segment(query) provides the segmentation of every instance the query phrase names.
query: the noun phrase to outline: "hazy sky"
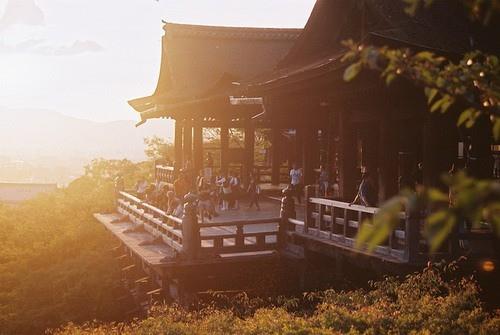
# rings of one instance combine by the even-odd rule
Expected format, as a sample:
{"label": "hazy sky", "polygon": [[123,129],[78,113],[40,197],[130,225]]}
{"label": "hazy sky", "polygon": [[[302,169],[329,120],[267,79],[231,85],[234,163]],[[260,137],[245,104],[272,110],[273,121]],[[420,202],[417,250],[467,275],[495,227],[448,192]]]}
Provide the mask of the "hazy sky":
{"label": "hazy sky", "polygon": [[136,119],[136,115],[126,103],[128,99],[151,94],[154,89],[159,69],[162,28],[161,19],[172,22],[217,25],[271,27],[303,27],[316,0],[121,0],[0,0],[0,108],[43,108],[82,118],[103,121],[121,119]]}

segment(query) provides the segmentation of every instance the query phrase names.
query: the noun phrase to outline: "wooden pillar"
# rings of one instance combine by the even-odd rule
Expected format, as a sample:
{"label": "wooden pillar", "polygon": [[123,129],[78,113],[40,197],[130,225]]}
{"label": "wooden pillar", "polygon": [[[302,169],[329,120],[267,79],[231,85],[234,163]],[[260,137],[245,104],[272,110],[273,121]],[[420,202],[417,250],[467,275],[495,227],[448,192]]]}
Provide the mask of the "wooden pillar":
{"label": "wooden pillar", "polygon": [[183,163],[183,128],[182,121],[178,120],[175,120],[175,124],[174,145],[174,165],[177,170],[183,167]]}
{"label": "wooden pillar", "polygon": [[295,131],[296,131],[295,144],[295,153],[294,162],[292,163],[296,163],[299,168],[302,164],[303,141],[304,130],[303,128],[296,128]]}
{"label": "wooden pillar", "polygon": [[271,181],[272,185],[279,185],[280,181],[280,173],[281,159],[280,144],[281,130],[278,126],[274,125],[272,127],[272,170]]}
{"label": "wooden pillar", "polygon": [[357,146],[356,141],[356,133],[349,121],[347,111],[342,111],[339,118],[340,119],[339,126],[339,149],[338,147],[339,155],[339,189],[340,197],[345,201],[352,201],[356,193],[357,172],[356,165]]}
{"label": "wooden pillar", "polygon": [[255,130],[249,119],[246,123],[245,128],[245,179],[244,181],[245,185],[248,185],[250,180],[250,176],[254,171],[254,161],[255,139]]}
{"label": "wooden pillar", "polygon": [[220,141],[221,149],[220,162],[221,170],[223,174],[227,174],[228,173],[229,165],[229,130],[226,124],[224,124],[220,129]]}
{"label": "wooden pillar", "polygon": [[441,175],[449,170],[456,157],[457,147],[457,130],[455,124],[450,120],[445,117],[448,115],[430,115],[426,121],[424,126],[423,147],[423,177],[424,185],[439,187],[446,190],[445,186],[441,180]]}
{"label": "wooden pillar", "polygon": [[196,122],[194,123],[193,132],[193,159],[194,167],[197,174],[202,168],[203,170],[203,128],[201,124],[202,123]]}
{"label": "wooden pillar", "polygon": [[379,204],[398,193],[398,142],[397,123],[391,120],[390,120],[388,116],[381,120],[379,131],[380,129],[379,138],[379,151],[378,149],[379,156],[378,171],[379,183],[378,181],[379,189]]}
{"label": "wooden pillar", "polygon": [[190,160],[192,164],[192,141],[193,137],[192,126],[192,122],[187,120],[184,122],[183,141],[183,156],[184,165]]}
{"label": "wooden pillar", "polygon": [[302,164],[304,180],[304,184],[306,185],[315,184],[315,173],[314,169],[316,168],[315,161],[315,154],[317,151],[317,129],[310,125],[305,128],[303,143],[302,141]]}

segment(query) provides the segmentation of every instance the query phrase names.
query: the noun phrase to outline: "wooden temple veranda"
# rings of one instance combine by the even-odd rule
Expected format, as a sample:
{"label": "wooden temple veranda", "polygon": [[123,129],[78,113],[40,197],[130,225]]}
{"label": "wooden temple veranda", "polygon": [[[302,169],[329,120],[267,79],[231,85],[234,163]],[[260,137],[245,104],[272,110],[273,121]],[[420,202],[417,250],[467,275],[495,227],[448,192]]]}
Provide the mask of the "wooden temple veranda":
{"label": "wooden temple veranda", "polygon": [[[186,303],[199,293],[208,290],[239,289],[233,275],[252,268],[261,273],[292,264],[292,277],[300,284],[308,274],[308,261],[315,257],[331,259],[339,276],[347,263],[381,273],[404,273],[420,267],[429,260],[452,259],[465,254],[474,262],[486,258],[498,261],[498,244],[491,229],[454,234],[439,252],[431,255],[421,232],[424,217],[400,213],[400,223],[387,240],[370,253],[354,248],[355,237],[363,220],[374,215],[379,208],[349,205],[355,194],[362,170],[368,170],[373,177],[379,204],[398,193],[401,181],[414,173],[418,163],[422,163],[422,183],[440,187],[440,176],[453,164],[466,167],[472,175],[483,178],[492,178],[493,156],[500,146],[493,141],[487,120],[479,121],[479,126],[471,130],[457,128],[451,115],[430,115],[421,90],[402,80],[388,88],[376,74],[365,72],[351,84],[343,81],[344,64],[340,61],[345,52],[341,42],[349,38],[371,44],[434,51],[456,59],[474,47],[498,53],[499,45],[491,45],[492,30],[473,30],[459,14],[450,15],[454,6],[437,5],[433,10],[410,18],[403,11],[404,4],[390,0],[318,0],[304,29],[231,28],[175,24],[166,23],[159,80],[154,95],[130,101],[130,105],[139,112],[141,123],[153,118],[169,118],[175,120],[175,155],[173,164],[156,166],[156,180],[172,184],[180,169],[190,162],[197,172],[204,167],[204,128],[217,128],[220,135],[220,146],[215,165],[224,173],[238,167],[245,185],[258,168],[255,163],[255,130],[261,128],[270,130],[270,188],[279,191],[288,180],[282,170],[294,163],[304,170],[305,205],[297,205],[289,193],[284,194],[281,203],[269,197],[264,210],[257,215],[251,212],[235,212],[201,225],[193,211],[194,199],[187,200],[183,219],[175,218],[126,192],[118,194],[118,214],[95,215],[118,239],[117,256],[138,297],[162,296]],[[334,198],[320,197],[317,192],[317,172],[320,165],[326,166],[340,188]],[[243,129],[244,145],[237,149],[231,148],[229,130],[233,128]],[[468,239],[467,249],[460,247],[459,240]]]}

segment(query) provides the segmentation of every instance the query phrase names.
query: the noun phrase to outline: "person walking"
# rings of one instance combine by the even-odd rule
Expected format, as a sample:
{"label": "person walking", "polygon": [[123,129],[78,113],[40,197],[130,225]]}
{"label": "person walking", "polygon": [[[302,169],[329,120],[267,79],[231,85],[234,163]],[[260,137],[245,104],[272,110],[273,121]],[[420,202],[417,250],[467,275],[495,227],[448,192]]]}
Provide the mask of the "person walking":
{"label": "person walking", "polygon": [[260,187],[259,186],[253,178],[250,181],[249,186],[247,190],[248,196],[249,194],[250,202],[248,208],[252,208],[255,203],[255,205],[258,211],[260,211],[259,199],[261,191]]}
{"label": "person walking", "polygon": [[297,166],[294,162],[290,171],[290,183],[291,187],[297,198],[298,203],[300,204],[301,202],[301,194],[302,192],[301,187],[302,177],[303,177],[301,169],[297,168]]}

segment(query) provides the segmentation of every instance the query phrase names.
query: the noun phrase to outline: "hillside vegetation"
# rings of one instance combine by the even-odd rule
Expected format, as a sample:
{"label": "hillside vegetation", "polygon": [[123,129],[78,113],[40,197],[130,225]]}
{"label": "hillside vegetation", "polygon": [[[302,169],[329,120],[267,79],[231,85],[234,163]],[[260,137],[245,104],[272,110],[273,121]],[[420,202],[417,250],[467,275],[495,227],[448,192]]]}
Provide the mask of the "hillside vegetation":
{"label": "hillside vegetation", "polygon": [[120,282],[120,273],[109,251],[116,244],[91,215],[96,212],[110,211],[114,205],[112,177],[120,171],[130,183],[139,176],[147,174],[145,164],[134,164],[128,161],[110,161],[98,160],[86,168],[86,175],[71,183],[67,188],[54,193],[41,196],[17,207],[0,206],[0,334],[30,334],[43,333],[45,329],[57,327],[70,321],[81,323],[92,319],[107,320],[120,320],[123,312],[123,307],[116,302],[117,286]]}

